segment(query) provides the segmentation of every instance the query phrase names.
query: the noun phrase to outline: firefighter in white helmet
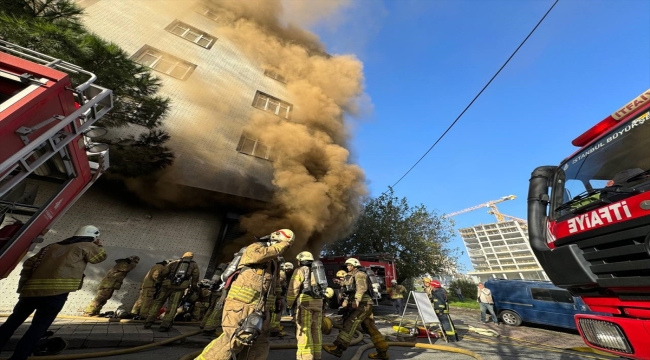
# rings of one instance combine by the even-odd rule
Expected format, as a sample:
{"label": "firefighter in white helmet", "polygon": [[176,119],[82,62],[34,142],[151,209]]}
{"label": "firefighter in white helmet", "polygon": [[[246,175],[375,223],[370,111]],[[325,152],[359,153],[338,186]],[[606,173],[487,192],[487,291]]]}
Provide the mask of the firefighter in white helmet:
{"label": "firefighter in white helmet", "polygon": [[323,349],[334,356],[341,357],[344,351],[347,349],[358,326],[361,325],[363,331],[369,334],[377,352],[367,355],[372,359],[388,359],[388,345],[383,336],[378,330],[375,324],[372,311],[373,303],[370,293],[372,290],[369,278],[358,259],[354,258],[348,258],[345,263],[350,277],[344,284],[346,291],[350,293],[349,306],[352,310],[345,316],[343,326],[333,346],[324,345]]}
{"label": "firefighter in white helmet", "polygon": [[287,299],[287,306],[291,308],[296,303],[296,313],[295,317],[296,325],[297,351],[297,359],[320,359],[322,348],[322,334],[321,330],[324,293],[319,290],[315,275],[312,271],[313,255],[307,251],[303,251],[297,255],[298,267],[294,272],[288,284]]}
{"label": "firefighter in white helmet", "polygon": [[193,260],[194,254],[191,252],[186,252],[181,259],[175,260],[167,264],[162,271],[160,277],[163,281],[156,285],[158,289],[154,297],[155,301],[150,310],[144,325],[145,329],[149,329],[152,325],[158,315],[160,309],[168,298],[170,299],[169,308],[160,324],[159,331],[164,332],[168,331],[171,327],[185,290],[190,287],[192,291],[197,292],[200,273],[198,265]]}
{"label": "firefighter in white helmet", "polygon": [[107,255],[98,238],[100,234],[99,229],[91,224],[78,229],[74,236],[59,242],[48,245],[40,249],[38,253],[25,261],[21,272],[17,291],[20,295],[18,302],[15,306],[13,312],[0,327],[0,350],[4,347],[19,326],[36,310],[36,314],[28,329],[16,346],[11,359],[26,359],[31,355],[38,343],[63,307],[70,292],[76,291],[83,286],[83,274],[88,263],[93,264],[100,263],[107,259]]}
{"label": "firefighter in white helmet", "polygon": [[227,293],[223,310],[222,333],[219,337],[211,342],[196,359],[201,360],[229,360],[241,353],[243,358],[250,360],[262,360],[267,358],[270,349],[269,336],[270,310],[272,306],[269,302],[275,297],[276,285],[279,280],[279,271],[280,263],[277,258],[291,246],[294,240],[294,232],[288,229],[281,229],[259,239],[254,243],[245,248],[237,267],[238,275],[228,288],[224,289]]}

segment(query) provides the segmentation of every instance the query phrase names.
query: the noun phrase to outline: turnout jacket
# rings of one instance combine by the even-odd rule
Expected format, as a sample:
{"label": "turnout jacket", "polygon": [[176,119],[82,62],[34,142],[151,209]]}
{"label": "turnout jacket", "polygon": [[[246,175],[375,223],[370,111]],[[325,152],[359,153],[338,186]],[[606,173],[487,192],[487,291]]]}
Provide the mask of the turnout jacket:
{"label": "turnout jacket", "polygon": [[228,293],[227,298],[249,304],[258,302],[269,293],[262,310],[270,310],[274,305],[276,297],[281,295],[281,287],[279,283],[279,265],[278,256],[290,247],[291,243],[287,242],[276,243],[269,245],[262,242],[257,242],[248,246],[245,250],[240,261],[238,268],[240,272],[231,285]]}
{"label": "turnout jacket", "polygon": [[91,242],[78,242],[63,244],[63,242],[48,245],[43,248],[35,255],[26,260],[23,264],[17,291],[23,297],[35,297],[52,296],[76,291],[82,287],[85,268],[88,263],[95,264],[103,262],[107,257],[104,248]]}

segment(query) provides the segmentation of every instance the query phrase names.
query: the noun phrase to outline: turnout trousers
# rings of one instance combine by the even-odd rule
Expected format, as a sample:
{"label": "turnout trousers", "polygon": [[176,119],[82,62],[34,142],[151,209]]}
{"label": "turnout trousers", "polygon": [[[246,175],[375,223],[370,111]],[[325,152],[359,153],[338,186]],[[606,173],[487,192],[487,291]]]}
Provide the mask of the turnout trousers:
{"label": "turnout trousers", "polygon": [[112,296],[115,290],[114,288],[100,288],[97,293],[95,297],[92,301],[86,308],[84,311],[85,314],[92,315],[99,315],[103,307],[106,303]]}
{"label": "turnout trousers", "polygon": [[382,334],[378,330],[375,324],[372,309],[372,305],[365,303],[367,304],[361,304],[354,310],[350,314],[345,320],[337,338],[334,342],[334,344],[343,348],[343,349],[347,349],[357,328],[361,326],[363,331],[371,336],[371,340],[378,351],[383,352],[388,351],[388,346]]}
{"label": "turnout trousers", "polygon": [[228,297],[225,303],[223,310],[222,327],[223,331],[221,335],[206,346],[201,354],[195,360],[230,360],[237,355],[239,359],[258,360],[263,360],[267,358],[269,353],[270,345],[269,341],[270,313],[266,311],[261,334],[259,336],[252,346],[248,347],[235,337],[235,332],[239,326],[239,322],[244,319],[255,310],[257,303],[248,304]]}
{"label": "turnout trousers", "polygon": [[317,360],[321,359],[322,347],[322,333],[321,329],[322,321],[322,300],[312,300],[305,303],[300,303],[296,308],[296,327],[297,349],[296,360]]}
{"label": "turnout trousers", "polygon": [[163,286],[160,290],[158,297],[154,302],[150,309],[147,317],[145,321],[147,323],[153,323],[158,315],[160,309],[168,298],[170,299],[168,308],[160,325],[161,328],[169,328],[171,327],[178,308],[183,295],[184,289],[174,289]]}
{"label": "turnout trousers", "polygon": [[155,287],[145,287],[140,290],[140,294],[133,307],[131,311],[132,314],[137,315],[148,316],[151,307],[154,301],[153,296],[155,292]]}

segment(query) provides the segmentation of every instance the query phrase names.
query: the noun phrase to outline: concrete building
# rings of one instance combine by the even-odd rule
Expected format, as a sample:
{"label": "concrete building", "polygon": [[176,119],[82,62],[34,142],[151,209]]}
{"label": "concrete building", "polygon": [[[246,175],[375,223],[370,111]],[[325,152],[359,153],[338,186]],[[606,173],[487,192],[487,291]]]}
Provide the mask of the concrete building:
{"label": "concrete building", "polygon": [[477,277],[482,281],[492,278],[538,280],[549,280],[532,252],[528,239],[528,226],[517,221],[506,221],[495,223],[464,228],[459,230],[474,270],[469,272],[468,275]]}
{"label": "concrete building", "polygon": [[[161,94],[172,98],[171,112],[163,124],[171,136],[169,144],[176,157],[168,182],[170,192],[186,192],[198,199],[205,197],[219,197],[226,204],[238,204],[199,210],[163,210],[124,200],[134,196],[119,190],[91,188],[45,237],[45,241],[36,249],[71,236],[77,227],[89,224],[98,226],[109,257],[103,264],[88,266],[83,289],[71,294],[62,314],[79,314],[95,294],[96,285],[117,259],[137,254],[142,259],[139,266],[127,276],[122,287],[104,307],[104,311],[114,310],[122,304],[128,311],[136,298],[140,282],[152,264],[163,259],[180,257],[185,251],[193,251],[202,275],[209,276],[216,265],[215,260],[224,244],[241,234],[237,228],[238,210],[254,208],[269,199],[272,193],[273,167],[269,159],[271,148],[243,131],[255,112],[266,112],[287,119],[293,110],[282,74],[246,56],[231,42],[216,31],[217,15],[193,1],[183,1],[184,11],[174,12],[162,5],[181,2],[85,0],[78,3],[86,9],[85,25],[102,37],[119,45],[137,61],[153,69],[163,84]],[[0,312],[10,312],[19,297],[15,292],[20,266],[8,278],[0,282]],[[113,136],[137,134],[141,131],[136,124],[127,129],[113,132]]]}

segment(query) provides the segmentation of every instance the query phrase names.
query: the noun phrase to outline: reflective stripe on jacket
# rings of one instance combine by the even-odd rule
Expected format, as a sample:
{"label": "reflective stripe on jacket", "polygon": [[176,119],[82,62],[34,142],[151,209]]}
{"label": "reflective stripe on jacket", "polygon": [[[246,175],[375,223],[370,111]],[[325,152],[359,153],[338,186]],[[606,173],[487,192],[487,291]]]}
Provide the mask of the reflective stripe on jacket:
{"label": "reflective stripe on jacket", "polygon": [[406,291],[405,287],[401,285],[396,285],[390,288],[389,288],[388,292],[390,296],[391,299],[401,299],[403,298]]}
{"label": "reflective stripe on jacket", "polygon": [[107,255],[104,248],[91,242],[79,242],[65,245],[54,243],[43,248],[35,255],[25,261],[20,276],[18,291],[22,297],[33,297],[52,296],[75,291],[81,288],[85,269],[88,263],[96,264],[106,260]]}

